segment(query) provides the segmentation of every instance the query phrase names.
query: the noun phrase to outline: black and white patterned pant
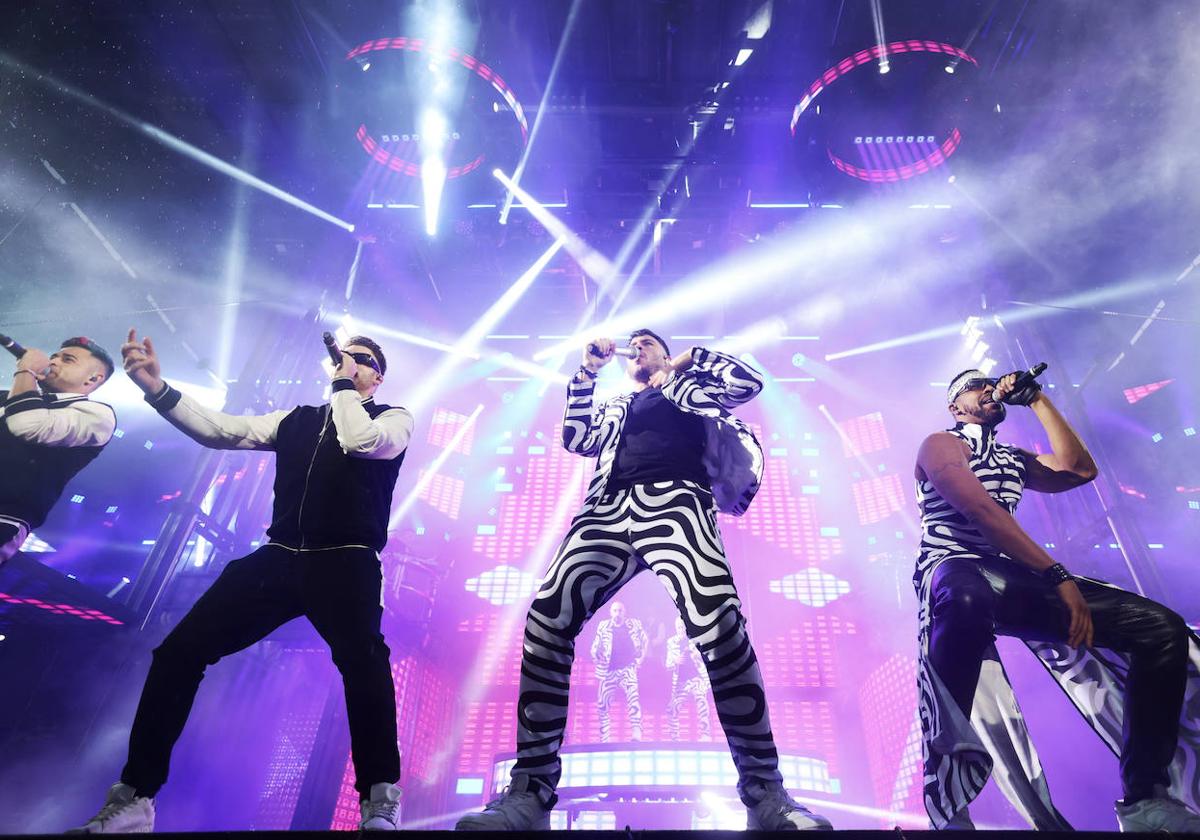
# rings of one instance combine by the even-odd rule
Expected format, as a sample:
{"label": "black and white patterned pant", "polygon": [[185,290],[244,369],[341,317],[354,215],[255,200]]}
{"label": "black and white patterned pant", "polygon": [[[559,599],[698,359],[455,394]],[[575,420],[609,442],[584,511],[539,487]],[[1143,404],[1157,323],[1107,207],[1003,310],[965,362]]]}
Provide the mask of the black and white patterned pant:
{"label": "black and white patterned pant", "polygon": [[624,695],[632,741],[642,740],[642,715],[637,670],[634,664],[610,672],[599,678],[597,702],[601,741],[606,743],[612,741],[611,724],[611,704],[618,691]]}
{"label": "black and white patterned pant", "polygon": [[514,788],[536,790],[548,806],[553,804],[561,772],[559,753],[566,725],[570,674],[575,653],[575,641],[586,621],[639,572],[651,568],[677,605],[688,635],[701,652],[711,681],[715,703],[739,776],[739,791],[746,802],[748,784],[781,781],[778,756],[771,730],[760,670],[749,638],[716,523],[712,494],[690,481],[669,481],[640,485],[606,494],[598,503],[577,515],[542,581],[527,617],[518,704],[517,760],[513,770]]}
{"label": "black and white patterned pant", "polygon": [[668,709],[668,733],[670,740],[678,741],[680,737],[682,709],[690,699],[694,704],[700,738],[707,741],[711,736],[711,724],[708,700],[709,687],[706,680],[701,676],[694,676],[689,679],[676,681],[673,686]]}

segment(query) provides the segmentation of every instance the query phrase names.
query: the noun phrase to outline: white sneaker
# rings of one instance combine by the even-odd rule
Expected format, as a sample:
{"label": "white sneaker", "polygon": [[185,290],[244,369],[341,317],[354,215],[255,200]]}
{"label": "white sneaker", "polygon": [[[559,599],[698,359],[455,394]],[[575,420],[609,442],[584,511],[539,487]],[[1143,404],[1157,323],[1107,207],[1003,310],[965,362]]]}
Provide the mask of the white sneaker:
{"label": "white sneaker", "polygon": [[760,783],[750,787],[748,793],[759,798],[757,804],[747,807],[747,830],[765,830],[769,831],[792,830],[831,830],[832,826],[829,820],[823,816],[813,813],[790,797],[781,783]]}
{"label": "white sneaker", "polygon": [[135,789],[119,781],[111,787],[104,805],[94,817],[82,826],[68,830],[68,834],[85,833],[147,833],[153,831],[155,815],[154,798],[137,796]]}
{"label": "white sneaker", "polygon": [[371,786],[369,799],[360,802],[361,814],[360,831],[398,831],[400,821],[401,791],[397,785],[388,783],[378,783]]}
{"label": "white sneaker", "polygon": [[527,790],[514,790],[513,785],[509,785],[500,796],[487,803],[483,811],[466,815],[457,822],[455,829],[462,831],[543,831],[550,829],[550,809],[546,808],[535,792]]}
{"label": "white sneaker", "polygon": [[1200,817],[1180,801],[1169,796],[1165,788],[1155,785],[1154,797],[1141,800],[1130,805],[1126,805],[1119,801],[1114,804],[1120,832],[1200,833]]}

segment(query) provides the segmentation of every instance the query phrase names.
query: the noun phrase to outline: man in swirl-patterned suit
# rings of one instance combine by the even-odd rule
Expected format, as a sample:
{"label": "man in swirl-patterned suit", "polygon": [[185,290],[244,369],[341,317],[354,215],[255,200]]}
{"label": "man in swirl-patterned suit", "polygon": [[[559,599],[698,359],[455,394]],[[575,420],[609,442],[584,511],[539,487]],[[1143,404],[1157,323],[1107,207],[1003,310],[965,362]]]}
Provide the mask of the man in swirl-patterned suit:
{"label": "man in swirl-patterned suit", "polygon": [[629,346],[636,354],[626,366],[635,390],[596,406],[593,402],[594,379],[616,350],[613,340],[597,338],[585,350],[583,364],[569,383],[562,443],[571,452],[599,459],[582,510],[575,518],[543,580],[527,617],[518,704],[517,758],[509,788],[482,811],[459,820],[460,830],[526,830],[547,827],[562,770],[559,752],[565,728],[574,644],[585,622],[639,572],[652,569],[675,602],[690,638],[700,648],[739,778],[738,789],[752,829],[830,828],[829,821],[801,807],[784,791],[760,673],[717,527],[716,510],[743,514],[758,488],[764,460],[751,430],[729,412],[761,391],[762,376],[734,357],[697,347],[672,358],[663,339],[649,330],[634,331]]}
{"label": "man in swirl-patterned suit", "polygon": [[623,602],[613,601],[610,606],[610,617],[600,623],[591,647],[598,684],[597,700],[601,742],[609,743],[612,739],[610,707],[616,694],[619,690],[624,698],[631,731],[630,741],[642,741],[643,733],[638,674],[647,650],[648,638],[641,621],[628,616]]}
{"label": "man in swirl-patterned suit", "polygon": [[[1122,831],[1200,832],[1197,814],[1200,698],[1200,649],[1181,617],[1158,603],[1101,582],[1072,575],[1021,529],[1012,515],[1024,489],[1057,494],[1094,480],[1098,469],[1080,438],[1035,382],[1016,390],[1016,373],[996,381],[970,369],[952,380],[947,397],[956,428],[928,436],[919,450],[916,470],[923,534],[914,580],[920,600],[918,686],[924,750],[925,803],[934,828],[970,828],[968,805],[978,795],[993,770],[1004,793],[1029,823],[1040,829],[1070,829],[1053,804],[1035,752],[994,645],[995,633],[1025,640],[1096,731],[1119,756],[1124,798],[1115,805]],[[1048,434],[1051,452],[1038,455],[996,441],[996,427],[1007,415],[1003,401],[1030,408]]]}
{"label": "man in swirl-patterned suit", "polygon": [[710,690],[703,658],[699,650],[687,636],[685,623],[680,618],[676,618],[676,634],[667,640],[666,668],[671,672],[671,694],[668,709],[668,726],[670,739],[677,742],[680,738],[680,718],[683,707],[689,698],[694,703],[700,739],[704,741],[711,740],[711,725],[708,698]]}

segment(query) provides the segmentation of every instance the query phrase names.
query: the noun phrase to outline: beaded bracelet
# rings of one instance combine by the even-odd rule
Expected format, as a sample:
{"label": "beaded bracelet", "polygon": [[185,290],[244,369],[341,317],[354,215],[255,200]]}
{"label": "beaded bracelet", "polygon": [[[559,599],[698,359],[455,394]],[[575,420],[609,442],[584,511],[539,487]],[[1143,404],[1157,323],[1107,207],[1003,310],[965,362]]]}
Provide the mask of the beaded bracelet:
{"label": "beaded bracelet", "polygon": [[1055,586],[1073,579],[1071,575],[1065,567],[1060,563],[1056,563],[1041,572],[1043,578]]}

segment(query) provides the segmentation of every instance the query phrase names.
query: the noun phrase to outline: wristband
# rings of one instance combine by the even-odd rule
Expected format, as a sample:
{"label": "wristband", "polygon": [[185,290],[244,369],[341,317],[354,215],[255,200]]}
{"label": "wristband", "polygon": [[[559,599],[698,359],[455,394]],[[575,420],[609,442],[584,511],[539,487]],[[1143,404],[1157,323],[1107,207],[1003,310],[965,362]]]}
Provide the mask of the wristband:
{"label": "wristband", "polygon": [[14,377],[20,374],[27,374],[35,377],[36,380],[36,375],[33,371],[26,369],[18,369],[11,375]]}
{"label": "wristband", "polygon": [[1073,580],[1072,576],[1064,566],[1060,563],[1056,563],[1041,572],[1042,577],[1050,583],[1055,586],[1059,585],[1065,582]]}
{"label": "wristband", "polygon": [[580,366],[578,371],[582,373],[587,377],[592,380],[596,380],[598,376],[597,373],[592,371],[585,366],[581,365]]}

